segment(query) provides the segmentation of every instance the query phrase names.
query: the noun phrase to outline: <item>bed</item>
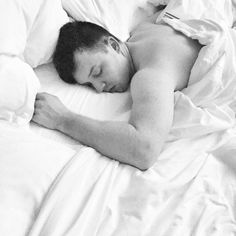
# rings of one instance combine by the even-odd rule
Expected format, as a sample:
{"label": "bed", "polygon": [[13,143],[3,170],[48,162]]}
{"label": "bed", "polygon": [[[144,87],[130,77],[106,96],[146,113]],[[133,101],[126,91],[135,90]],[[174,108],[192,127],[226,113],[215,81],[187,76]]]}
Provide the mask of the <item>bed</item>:
{"label": "bed", "polygon": [[[236,35],[233,30],[235,19],[235,1],[227,0],[176,0],[132,0],[128,1],[74,0],[2,0],[0,4],[0,164],[0,235],[5,236],[164,236],[236,236],[236,127],[235,123],[236,101]],[[98,94],[91,89],[83,86],[66,84],[58,76],[51,60],[60,27],[71,20],[84,20],[94,22],[105,27],[122,40],[126,40],[134,27],[164,6],[164,10],[160,11],[157,20],[165,17],[168,24],[205,45],[202,49],[192,71],[188,87],[175,93],[175,112],[173,126],[163,149],[154,166],[147,171],[143,171],[107,158],[92,148],[85,146],[61,133],[41,127],[31,121],[34,108],[34,100],[37,92],[47,92],[58,96],[68,108],[77,113],[101,120],[128,120],[132,103],[129,91],[122,93],[106,93]]]}

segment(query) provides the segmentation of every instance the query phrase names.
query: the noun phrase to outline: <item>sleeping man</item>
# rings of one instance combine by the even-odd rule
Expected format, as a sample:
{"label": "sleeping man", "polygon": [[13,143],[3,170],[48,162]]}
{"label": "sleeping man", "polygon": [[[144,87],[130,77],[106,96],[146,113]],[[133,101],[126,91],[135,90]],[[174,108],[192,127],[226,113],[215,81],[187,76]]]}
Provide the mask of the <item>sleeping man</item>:
{"label": "sleeping man", "polygon": [[69,22],[61,28],[53,60],[56,69],[61,79],[69,83],[76,83],[93,87],[98,93],[105,92],[123,92],[129,88],[132,99],[132,108],[129,122],[107,121],[100,121],[76,114],[67,109],[56,96],[45,93],[38,94],[36,100],[33,121],[48,128],[58,130],[86,145],[92,147],[104,155],[119,162],[131,165],[141,170],[145,170],[151,167],[155,162],[162,149],[172,125],[174,108],[174,94],[175,90],[181,90],[187,86],[191,70],[201,48],[199,43],[174,30],[171,26],[162,21],[158,23],[148,22],[139,25],[132,33],[127,42],[122,42],[98,25],[86,22]]}

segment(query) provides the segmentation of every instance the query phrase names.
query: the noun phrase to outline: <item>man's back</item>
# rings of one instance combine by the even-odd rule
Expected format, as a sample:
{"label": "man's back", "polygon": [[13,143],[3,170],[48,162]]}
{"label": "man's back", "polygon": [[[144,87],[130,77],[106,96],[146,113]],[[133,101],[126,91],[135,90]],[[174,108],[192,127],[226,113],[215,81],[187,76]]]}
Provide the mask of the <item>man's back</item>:
{"label": "man's back", "polygon": [[180,90],[187,86],[188,81],[191,70],[194,63],[198,55],[201,46],[198,42],[187,37],[181,33],[176,31],[170,26],[164,23],[155,24],[150,22],[139,25],[133,32],[127,44],[130,50],[134,65],[137,71],[141,70],[145,68],[163,68],[169,76],[174,76],[176,81],[176,90]]}

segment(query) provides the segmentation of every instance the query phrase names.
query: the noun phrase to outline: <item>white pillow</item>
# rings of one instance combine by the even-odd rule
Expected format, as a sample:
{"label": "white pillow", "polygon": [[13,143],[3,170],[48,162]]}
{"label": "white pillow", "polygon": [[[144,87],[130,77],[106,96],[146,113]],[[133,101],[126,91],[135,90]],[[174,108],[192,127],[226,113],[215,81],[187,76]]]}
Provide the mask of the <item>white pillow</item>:
{"label": "white pillow", "polygon": [[27,124],[31,119],[34,110],[34,106],[35,96],[39,88],[39,81],[31,67],[26,63],[25,63],[17,57],[10,56],[6,56],[2,55],[0,58],[0,106],[0,119],[5,120],[12,123],[21,124]]}
{"label": "white pillow", "polygon": [[11,55],[17,56],[23,59],[32,66],[35,67],[41,64],[48,62],[53,52],[58,35],[59,30],[62,25],[69,21],[66,13],[62,8],[60,0],[32,0],[28,1],[14,0],[8,0],[6,1],[0,1],[0,54]]}
{"label": "white pillow", "polygon": [[[41,64],[48,63],[51,59],[58,37],[59,31],[62,26],[69,21],[69,19],[66,13],[63,9],[60,0],[44,0],[42,3],[37,16],[33,25],[29,32],[25,49],[24,53],[24,57],[25,61],[31,65],[32,67],[36,67]],[[36,2],[35,4],[39,4],[38,0]]]}
{"label": "white pillow", "polygon": [[18,56],[22,54],[23,54],[26,43],[27,35],[28,28],[32,25],[32,21],[35,17],[34,11],[30,11],[32,15],[28,17],[27,23],[26,21],[23,9],[22,8],[20,1],[17,1],[9,0],[7,1],[0,1],[0,54],[16,55]]}
{"label": "white pillow", "polygon": [[60,0],[31,0],[29,1],[15,0],[0,1],[0,119],[19,124],[25,124],[29,122],[32,116],[34,109],[35,96],[39,88],[39,82],[32,68],[49,61],[53,53],[58,36],[59,30],[62,25],[69,21],[66,13],[62,8]]}
{"label": "white pillow", "polygon": [[153,5],[149,4],[147,0],[92,0],[62,0],[63,7],[67,12],[70,16],[77,20],[86,21],[92,22],[102,26],[113,34],[120,39],[124,41],[129,38],[129,34],[132,29],[145,18],[150,15],[155,11],[155,7]]}

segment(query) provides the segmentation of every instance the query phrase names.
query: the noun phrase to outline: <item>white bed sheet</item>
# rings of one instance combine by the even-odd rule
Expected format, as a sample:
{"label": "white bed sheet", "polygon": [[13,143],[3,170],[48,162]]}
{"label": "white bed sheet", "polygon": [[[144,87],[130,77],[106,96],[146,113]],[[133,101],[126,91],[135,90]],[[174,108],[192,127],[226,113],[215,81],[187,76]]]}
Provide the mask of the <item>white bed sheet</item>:
{"label": "white bed sheet", "polygon": [[[236,132],[235,121],[229,111],[229,119],[223,119],[225,126],[212,126],[211,132],[205,133],[200,132],[191,136],[177,133],[166,142],[162,153],[153,168],[144,173],[132,167],[118,163],[103,156],[91,148],[82,146],[76,141],[58,132],[40,127],[33,123],[29,126],[19,127],[0,121],[0,235],[15,236],[88,236],[92,235],[103,236],[151,236],[155,235],[162,236],[232,236],[236,235],[236,147]],[[76,112],[99,119],[128,120],[130,112],[131,102],[129,92],[122,94],[97,94],[88,88],[72,85],[68,85],[58,79],[52,64],[47,64],[37,68],[35,71],[42,85],[41,90],[56,94],[71,109]],[[196,122],[196,127],[200,127],[201,132],[208,122],[214,124],[214,119],[203,119],[203,123]]]}
{"label": "white bed sheet", "polygon": [[165,236],[188,235],[199,236],[223,235],[232,236],[236,234],[235,209],[235,189],[236,185],[235,176],[235,149],[236,139],[231,139],[231,145],[222,148],[215,152],[215,156],[207,152],[206,149],[212,148],[222,140],[222,134],[205,138],[204,139],[191,141],[182,140],[171,144],[158,161],[154,168],[144,173],[128,166],[120,165],[114,161],[109,161],[90,149],[83,149],[80,153],[80,158],[74,158],[64,170],[54,183],[43,204],[29,236],[48,235],[57,236],[64,235],[70,236],[83,235],[113,236],[118,235],[138,235],[151,236],[156,235]]}
{"label": "white bed sheet", "polygon": [[0,159],[1,173],[0,184],[1,214],[0,235],[19,236],[24,235],[37,236],[93,236],[130,235],[151,236],[155,235],[166,236],[186,235],[201,236],[223,235],[234,236],[236,232],[236,189],[236,128],[226,131],[219,132],[199,138],[178,140],[166,144],[163,152],[154,167],[144,173],[129,166],[120,164],[102,156],[93,149],[84,147],[76,151],[67,145],[62,145],[61,140],[56,142],[44,137],[39,137],[26,128],[16,128],[1,122],[0,147]]}
{"label": "white bed sheet", "polygon": [[74,150],[68,147],[60,145],[54,141],[40,137],[31,132],[27,127],[19,127],[0,120],[0,206],[0,235],[13,236],[25,236],[30,228],[36,217],[43,201],[55,178],[64,166],[76,153]]}

